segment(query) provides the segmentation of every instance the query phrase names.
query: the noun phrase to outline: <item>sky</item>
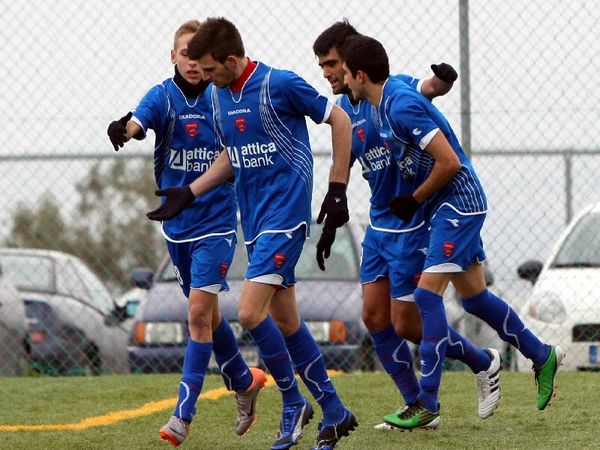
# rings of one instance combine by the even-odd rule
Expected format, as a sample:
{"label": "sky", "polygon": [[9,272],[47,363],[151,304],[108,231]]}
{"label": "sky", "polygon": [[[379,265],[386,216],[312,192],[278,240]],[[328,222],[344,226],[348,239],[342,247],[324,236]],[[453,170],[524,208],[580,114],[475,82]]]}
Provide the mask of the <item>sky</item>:
{"label": "sky", "polygon": [[[112,148],[106,136],[106,124],[131,110],[150,87],[173,75],[169,57],[175,29],[185,20],[223,15],[238,25],[249,56],[273,66],[294,70],[325,95],[331,95],[311,49],[314,39],[328,26],[346,16],[359,30],[380,40],[388,50],[392,72],[408,73],[421,78],[431,76],[429,65],[443,61],[460,69],[459,0],[382,0],[374,3],[362,0],[247,1],[97,1],[67,0],[15,2],[0,0],[0,120],[0,184],[5,202],[0,209],[0,238],[5,237],[10,225],[10,213],[22,202],[33,206],[41,194],[50,191],[63,203],[66,212],[72,211],[75,197],[74,183],[86,173],[89,162],[61,160],[14,162],[8,156],[112,154]],[[520,258],[548,255],[550,245],[566,224],[565,161],[557,152],[571,150],[592,152],[600,149],[600,8],[596,0],[470,0],[469,24],[471,121],[473,160],[486,188],[492,209],[484,230],[490,256],[510,285],[514,280],[514,266]],[[599,155],[577,157],[573,162],[574,210],[600,199]],[[461,136],[461,94],[458,82],[448,95],[435,101]],[[368,192],[355,169],[351,187],[352,207],[357,217],[366,216]],[[330,147],[329,127],[309,124],[314,149],[326,153]],[[325,157],[316,163],[315,205],[320,204],[327,166]],[[484,154],[491,151],[554,152],[557,156],[511,158]],[[152,152],[152,140],[128,144],[125,152]]]}

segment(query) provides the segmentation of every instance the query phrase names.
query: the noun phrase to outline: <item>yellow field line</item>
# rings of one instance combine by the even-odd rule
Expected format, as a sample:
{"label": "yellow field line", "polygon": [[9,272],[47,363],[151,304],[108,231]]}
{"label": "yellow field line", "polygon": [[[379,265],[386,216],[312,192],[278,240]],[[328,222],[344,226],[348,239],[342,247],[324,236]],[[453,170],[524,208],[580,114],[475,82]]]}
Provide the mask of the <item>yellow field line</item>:
{"label": "yellow field line", "polygon": [[[111,425],[122,421],[150,415],[157,412],[172,408],[176,405],[177,398],[173,397],[159,401],[148,402],[137,408],[126,410],[117,411],[99,416],[87,418],[75,423],[57,424],[21,425],[0,425],[0,432],[39,431],[74,431],[94,427]],[[211,390],[201,394],[199,399],[216,400],[227,395],[234,393],[223,387]],[[273,385],[274,381],[272,377],[268,375],[267,380],[266,387]],[[338,371],[328,371],[331,378],[342,373]]]}

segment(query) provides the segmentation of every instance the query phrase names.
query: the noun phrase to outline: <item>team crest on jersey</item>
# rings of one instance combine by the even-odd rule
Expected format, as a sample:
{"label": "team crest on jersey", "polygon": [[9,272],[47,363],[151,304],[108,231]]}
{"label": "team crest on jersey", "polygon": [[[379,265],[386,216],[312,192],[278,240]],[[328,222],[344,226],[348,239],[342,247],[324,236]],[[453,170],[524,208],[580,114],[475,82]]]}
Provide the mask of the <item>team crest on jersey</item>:
{"label": "team crest on jersey", "polygon": [[282,253],[276,253],[274,256],[274,260],[276,268],[282,268],[285,263],[286,259],[286,255]]}
{"label": "team crest on jersey", "polygon": [[244,117],[239,117],[234,120],[234,122],[235,126],[239,132],[245,132],[247,128],[246,122],[246,118]]}
{"label": "team crest on jersey", "polygon": [[225,278],[227,274],[229,268],[229,264],[224,262],[220,264],[220,272],[221,278]]}
{"label": "team crest on jersey", "polygon": [[365,141],[365,132],[364,128],[361,127],[356,130],[356,134],[360,142],[364,143]]}
{"label": "team crest on jersey", "polygon": [[455,243],[451,242],[444,242],[443,245],[443,252],[446,257],[451,257],[454,253],[455,247]]}
{"label": "team crest on jersey", "polygon": [[198,135],[199,123],[197,122],[187,122],[185,125],[185,130],[187,135],[192,138],[197,136]]}

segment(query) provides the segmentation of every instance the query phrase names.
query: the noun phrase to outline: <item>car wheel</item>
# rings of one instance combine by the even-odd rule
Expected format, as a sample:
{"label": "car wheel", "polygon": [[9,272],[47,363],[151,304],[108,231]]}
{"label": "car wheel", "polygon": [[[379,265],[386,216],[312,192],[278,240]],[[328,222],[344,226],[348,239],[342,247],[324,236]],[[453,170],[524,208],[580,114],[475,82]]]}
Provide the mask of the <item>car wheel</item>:
{"label": "car wheel", "polygon": [[95,345],[90,343],[85,351],[88,363],[89,373],[92,375],[102,375],[102,362],[99,350]]}

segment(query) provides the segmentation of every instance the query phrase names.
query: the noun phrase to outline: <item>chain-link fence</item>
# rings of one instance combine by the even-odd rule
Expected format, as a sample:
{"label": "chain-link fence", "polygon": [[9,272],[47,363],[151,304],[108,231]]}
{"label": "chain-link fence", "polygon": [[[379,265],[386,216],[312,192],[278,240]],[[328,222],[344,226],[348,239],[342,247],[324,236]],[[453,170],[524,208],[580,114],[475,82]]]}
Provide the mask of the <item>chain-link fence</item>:
{"label": "chain-link fence", "polygon": [[[132,109],[150,87],[173,75],[169,57],[175,29],[188,19],[224,15],[239,26],[249,57],[295,71],[326,95],[330,93],[312,52],[312,41],[328,26],[346,16],[360,31],[378,38],[388,50],[393,71],[428,78],[430,64],[445,60],[459,70],[459,80],[449,94],[435,100],[469,151],[488,195],[490,210],[483,233],[494,290],[521,312],[528,325],[546,340],[564,345],[572,356],[570,368],[600,368],[600,308],[596,300],[600,291],[600,223],[590,215],[581,219],[555,263],[548,266],[536,286],[518,276],[517,267],[528,259],[546,262],[568,222],[589,205],[600,201],[600,7],[595,0],[476,1],[444,0],[381,1],[371,5],[360,0],[286,2],[262,1],[232,2],[68,1],[16,3],[0,0],[1,82],[0,167],[3,203],[0,212],[0,238],[5,248],[0,251],[1,276],[0,309],[0,373],[89,373],[164,370],[177,370],[186,338],[185,301],[165,260],[166,250],[161,233],[143,215],[156,205],[152,167],[153,135],[114,154],[105,132],[108,123]],[[298,285],[299,299],[346,310],[349,323],[343,334],[337,324],[314,320],[310,328],[319,339],[333,368],[372,368],[375,364],[360,318],[361,297],[356,272],[362,227],[368,219],[368,188],[354,167],[349,196],[352,217],[346,243],[328,266],[340,268],[338,279],[310,281],[313,250],[307,248],[306,276]],[[141,323],[132,313],[148,300],[148,271],[135,271],[136,288],[130,285],[131,273],[141,266],[155,271],[153,293],[161,285],[168,294],[163,303],[172,306],[172,314],[156,323]],[[309,124],[315,159],[314,209],[321,203],[327,183],[329,127]],[[479,321],[467,318],[449,294],[447,304],[450,320],[481,346],[502,345]],[[161,364],[130,366],[131,349],[155,351]],[[235,302],[235,279],[231,294],[221,299],[223,309]],[[249,346],[244,355],[253,363],[256,357]],[[537,273],[536,264],[529,264],[527,274]],[[241,327],[234,328],[241,339],[245,334]]]}

